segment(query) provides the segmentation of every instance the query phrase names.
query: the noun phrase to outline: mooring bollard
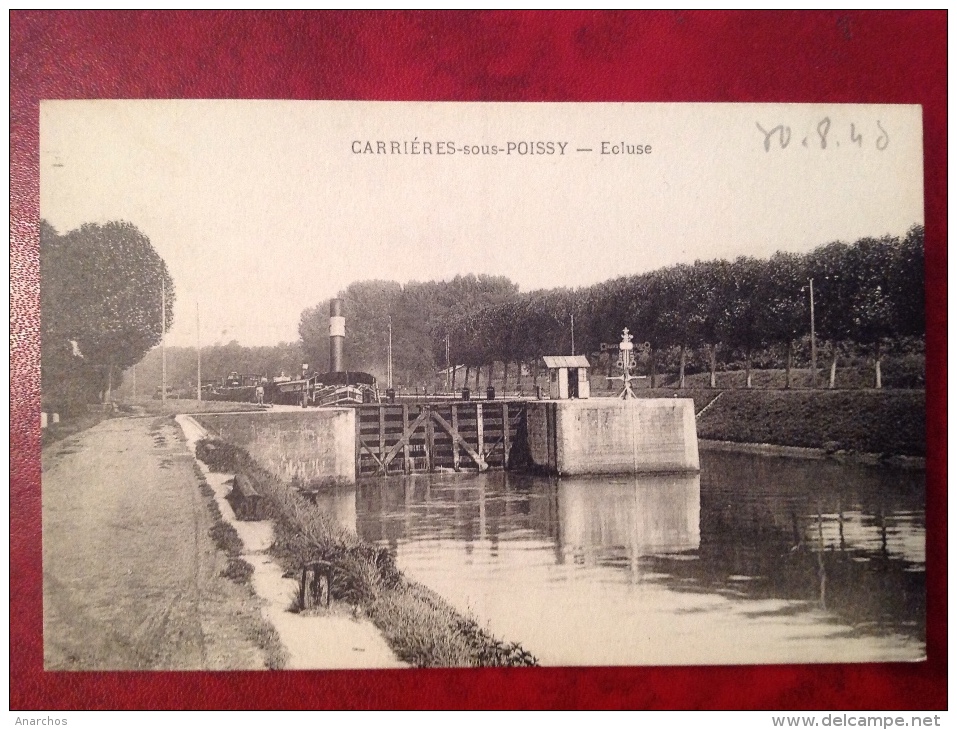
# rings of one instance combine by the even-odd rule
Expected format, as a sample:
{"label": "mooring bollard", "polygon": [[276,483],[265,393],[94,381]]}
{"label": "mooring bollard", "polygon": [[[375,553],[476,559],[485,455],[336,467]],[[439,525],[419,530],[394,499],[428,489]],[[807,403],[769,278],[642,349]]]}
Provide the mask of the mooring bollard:
{"label": "mooring bollard", "polygon": [[330,592],[332,565],[325,561],[317,561],[303,566],[300,587],[299,602],[300,610],[307,610],[316,606],[325,607],[330,606]]}

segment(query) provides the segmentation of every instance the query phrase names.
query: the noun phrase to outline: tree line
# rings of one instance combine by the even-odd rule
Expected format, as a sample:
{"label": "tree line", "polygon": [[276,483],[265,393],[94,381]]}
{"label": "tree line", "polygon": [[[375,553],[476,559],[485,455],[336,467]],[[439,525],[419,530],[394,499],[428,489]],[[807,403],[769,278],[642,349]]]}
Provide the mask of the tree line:
{"label": "tree line", "polygon": [[[483,311],[519,297],[519,286],[505,277],[469,274],[446,281],[410,282],[404,285],[391,281],[374,280],[354,282],[338,294],[343,299],[346,322],[346,362],[349,369],[371,371],[381,380],[385,380],[390,325],[392,331],[393,381],[396,385],[411,386],[429,381],[436,368],[446,367],[446,335],[451,333],[457,324],[476,312]],[[299,327],[301,345],[305,362],[315,371],[326,371],[329,361],[329,299],[302,312]]]}
{"label": "tree line", "polygon": [[[173,389],[173,396],[195,398],[198,368],[203,382],[216,381],[220,383],[225,376],[234,371],[243,374],[256,374],[271,378],[279,376],[299,377],[304,360],[299,342],[262,346],[244,346],[234,339],[228,343],[202,346],[198,361],[196,348],[191,346],[167,346],[166,351],[167,386]],[[162,356],[159,348],[154,348],[133,368],[125,373],[120,394],[125,395],[151,396],[158,391],[162,381]]]}
{"label": "tree line", "polygon": [[[889,352],[922,352],[924,335],[924,228],[915,225],[902,237],[863,238],[852,244],[832,242],[805,254],[778,253],[767,259],[743,257],[680,264],[576,289],[558,288],[524,292],[505,276],[468,275],[437,282],[359,281],[338,293],[345,300],[347,366],[385,379],[390,327],[394,385],[410,387],[433,382],[446,365],[453,389],[484,372],[488,383],[494,365],[505,381],[537,370],[542,354],[583,354],[612,371],[615,350],[625,326],[634,334],[641,370],[656,387],[660,372],[677,372],[677,385],[684,388],[686,372],[708,372],[714,388],[718,369],[741,368],[750,387],[752,367],[783,367],[790,386],[792,366],[808,363],[811,290],[813,285],[816,342],[832,388],[839,359],[866,355],[873,365],[873,385],[881,387],[881,359]],[[88,224],[62,235],[45,221],[40,222],[42,388],[44,401],[66,405],[104,400],[139,361],[140,394],[159,385],[159,352],[149,352],[161,341],[164,291],[167,330],[172,322],[176,291],[166,266],[145,235],[129,223]],[[305,362],[313,372],[328,369],[328,299],[301,312],[298,341],[255,349],[234,343],[202,348],[203,378],[219,378],[232,371],[269,375],[296,375]],[[183,390],[195,386],[195,348],[168,348],[168,383]]]}
{"label": "tree line", "polygon": [[[811,291],[813,287],[815,336],[831,388],[840,358],[865,355],[872,361],[874,387],[882,387],[881,360],[889,351],[922,351],[924,333],[924,228],[916,224],[903,236],[865,237],[851,244],[834,241],[805,254],[779,252],[767,259],[742,256],[731,261],[718,259],[671,266],[641,274],[620,277],[579,289],[556,288],[520,293],[517,286],[504,277],[466,276],[443,282],[401,284],[384,281],[356,282],[340,293],[346,304],[349,367],[384,374],[389,324],[391,319],[394,380],[399,385],[421,382],[424,375],[451,365],[453,382],[461,368],[466,379],[501,362],[506,388],[510,372],[535,371],[543,354],[597,354],[616,348],[625,326],[634,334],[642,366],[655,388],[663,360],[678,371],[678,387],[684,387],[688,367],[710,371],[710,384],[714,388],[719,364],[735,361],[745,370],[748,388],[756,355],[766,367],[770,357],[784,371],[788,388],[798,353],[806,364],[811,325]],[[304,355],[318,363],[328,362],[328,300],[302,312],[299,330]]]}

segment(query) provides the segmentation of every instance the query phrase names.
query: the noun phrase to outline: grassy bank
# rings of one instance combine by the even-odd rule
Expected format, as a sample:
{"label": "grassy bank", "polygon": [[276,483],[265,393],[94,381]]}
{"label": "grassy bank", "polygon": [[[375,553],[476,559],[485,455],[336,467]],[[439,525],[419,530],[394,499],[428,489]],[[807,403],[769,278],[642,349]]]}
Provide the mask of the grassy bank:
{"label": "grassy bank", "polygon": [[364,542],[302,496],[294,489],[261,466],[241,447],[220,440],[204,440],[197,443],[197,456],[214,471],[245,474],[265,501],[268,515],[273,522],[275,539],[271,552],[287,572],[298,574],[304,565],[317,561],[327,561],[333,565],[330,593],[333,599],[350,603],[364,611],[381,631],[399,658],[417,667],[525,666],[538,664],[536,659],[518,645],[500,642],[478,626],[475,621],[460,614],[442,598],[427,588],[408,579],[397,569],[389,551]]}
{"label": "grassy bank", "polygon": [[113,416],[115,414],[99,410],[92,410],[87,412],[81,412],[68,416],[64,415],[58,423],[48,423],[47,428],[41,430],[41,448],[45,448],[52,444],[88,429]]}
{"label": "grassy bank", "polygon": [[169,416],[180,414],[217,413],[241,411],[254,411],[262,409],[250,404],[190,400],[186,399],[170,399],[165,403],[145,396],[118,401],[114,410],[109,410],[99,405],[79,406],[68,412],[60,413],[60,420],[56,423],[49,422],[47,427],[41,431],[41,442],[43,449],[51,444],[86,430],[109,418],[140,415]]}
{"label": "grassy bank", "polygon": [[[817,448],[830,452],[839,451],[922,457],[926,455],[926,411],[925,392],[918,390],[884,391],[866,390],[727,390],[697,419],[698,436],[703,439]],[[655,389],[640,392],[643,397],[690,397],[694,399],[696,413],[700,411],[717,396],[719,391]]]}

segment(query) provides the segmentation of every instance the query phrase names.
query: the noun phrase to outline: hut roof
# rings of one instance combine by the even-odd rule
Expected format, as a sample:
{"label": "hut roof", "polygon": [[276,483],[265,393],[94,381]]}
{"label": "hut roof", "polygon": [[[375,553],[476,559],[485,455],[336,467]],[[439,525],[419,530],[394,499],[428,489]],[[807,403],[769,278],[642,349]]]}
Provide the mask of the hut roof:
{"label": "hut roof", "polygon": [[584,355],[568,355],[560,356],[542,356],[547,368],[587,368],[591,366]]}

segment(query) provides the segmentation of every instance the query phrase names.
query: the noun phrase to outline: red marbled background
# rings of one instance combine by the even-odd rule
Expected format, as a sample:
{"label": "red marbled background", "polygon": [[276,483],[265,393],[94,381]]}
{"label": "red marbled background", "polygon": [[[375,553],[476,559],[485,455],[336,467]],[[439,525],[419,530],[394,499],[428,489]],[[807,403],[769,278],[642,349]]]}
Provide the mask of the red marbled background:
{"label": "red marbled background", "polygon": [[[428,12],[14,12],[10,13],[11,153],[11,709],[465,708],[940,709],[946,707],[946,12],[573,12]],[[516,669],[254,673],[47,673],[42,670],[42,608],[39,441],[38,170],[38,100],[54,98],[165,98],[169,97],[493,101],[694,101],[911,103],[924,107],[928,322],[928,661],[920,664],[685,668]]]}

